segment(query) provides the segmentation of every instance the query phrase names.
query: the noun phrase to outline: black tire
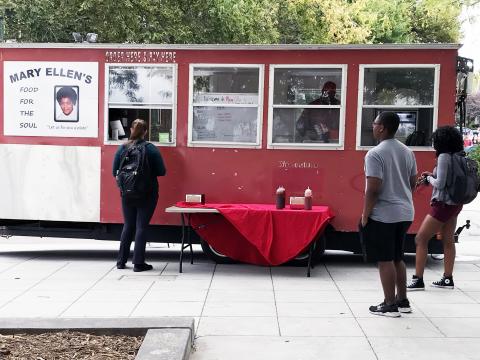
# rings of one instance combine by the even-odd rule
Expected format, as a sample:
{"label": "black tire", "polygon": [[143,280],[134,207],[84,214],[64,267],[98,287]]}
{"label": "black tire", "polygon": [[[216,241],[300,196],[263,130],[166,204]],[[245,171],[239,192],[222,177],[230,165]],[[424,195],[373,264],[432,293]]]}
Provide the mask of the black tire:
{"label": "black tire", "polygon": [[[200,239],[201,248],[206,255],[215,262],[219,264],[231,264],[236,262],[234,260],[224,255],[216,250],[210,245],[202,239]],[[312,262],[319,257],[324,254],[326,246],[326,238],[322,235],[314,242],[314,246],[312,254]],[[306,266],[308,262],[309,250],[307,247],[307,249],[288,262],[289,265],[300,266]]]}
{"label": "black tire", "polygon": [[202,239],[200,239],[201,247],[204,253],[211,259],[215,262],[219,264],[230,264],[235,262],[230,258],[224,255],[216,250],[210,245],[205,241]]}
{"label": "black tire", "polygon": [[[312,262],[319,258],[320,256],[324,254],[326,247],[326,239],[324,235],[322,235],[313,243],[312,258]],[[300,266],[306,266],[308,262],[309,252],[309,248],[306,249],[295,257],[295,258],[288,262],[289,265]]]}

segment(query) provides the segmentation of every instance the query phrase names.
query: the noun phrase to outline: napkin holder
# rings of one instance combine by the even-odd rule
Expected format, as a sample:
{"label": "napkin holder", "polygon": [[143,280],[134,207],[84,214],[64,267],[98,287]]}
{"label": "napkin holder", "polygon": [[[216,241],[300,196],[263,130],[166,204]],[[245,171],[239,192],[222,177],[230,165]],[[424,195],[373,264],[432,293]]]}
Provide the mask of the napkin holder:
{"label": "napkin holder", "polygon": [[187,203],[194,204],[205,204],[205,194],[186,194],[185,198],[185,202]]}
{"label": "napkin holder", "polygon": [[305,199],[304,197],[290,197],[289,199],[290,209],[298,209],[296,210],[304,209]]}

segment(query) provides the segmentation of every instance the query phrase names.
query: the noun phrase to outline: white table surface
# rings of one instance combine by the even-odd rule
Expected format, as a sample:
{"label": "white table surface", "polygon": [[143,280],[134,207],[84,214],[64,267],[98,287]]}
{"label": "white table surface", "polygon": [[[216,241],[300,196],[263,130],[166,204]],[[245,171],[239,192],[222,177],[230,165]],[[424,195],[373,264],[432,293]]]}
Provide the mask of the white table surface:
{"label": "white table surface", "polygon": [[165,209],[165,212],[170,213],[218,213],[220,212],[216,209],[212,208],[202,208],[186,207],[182,207],[172,206]]}

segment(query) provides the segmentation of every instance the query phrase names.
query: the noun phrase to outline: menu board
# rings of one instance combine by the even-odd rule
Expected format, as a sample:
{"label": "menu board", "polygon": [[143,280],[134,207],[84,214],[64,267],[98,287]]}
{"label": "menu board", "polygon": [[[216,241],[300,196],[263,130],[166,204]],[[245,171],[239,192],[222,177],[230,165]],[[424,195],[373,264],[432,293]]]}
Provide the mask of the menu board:
{"label": "menu board", "polygon": [[257,107],[232,107],[210,106],[195,106],[193,112],[193,128],[192,141],[223,142],[232,142],[253,143],[257,143],[257,134],[258,112]]}

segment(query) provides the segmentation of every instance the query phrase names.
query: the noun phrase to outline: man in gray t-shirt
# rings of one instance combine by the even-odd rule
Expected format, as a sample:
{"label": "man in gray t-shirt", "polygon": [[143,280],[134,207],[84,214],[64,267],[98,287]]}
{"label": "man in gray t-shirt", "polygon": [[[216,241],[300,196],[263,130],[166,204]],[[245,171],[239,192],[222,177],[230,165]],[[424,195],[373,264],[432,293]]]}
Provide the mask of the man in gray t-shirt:
{"label": "man in gray t-shirt", "polygon": [[413,221],[414,217],[414,211],[412,199],[412,190],[410,182],[410,178],[416,176],[417,172],[415,157],[412,151],[402,143],[395,139],[391,138],[384,140],[378,145],[369,151],[365,157],[365,173],[366,177],[372,177],[380,179],[382,182],[377,200],[371,212],[369,217],[374,220],[386,223],[392,223],[406,221]]}
{"label": "man in gray t-shirt", "polygon": [[406,146],[394,138],[399,125],[399,118],[397,114],[392,112],[383,112],[373,121],[373,134],[375,139],[379,141],[379,145],[370,150],[365,157],[366,188],[360,227],[361,237],[368,259],[377,261],[385,299],[380,305],[370,307],[370,312],[374,314],[393,317],[399,317],[401,312],[412,312],[406,294],[406,269],[403,260],[403,253],[405,236],[414,216],[412,197],[412,190],[415,186],[417,171],[415,158],[413,152]]}

